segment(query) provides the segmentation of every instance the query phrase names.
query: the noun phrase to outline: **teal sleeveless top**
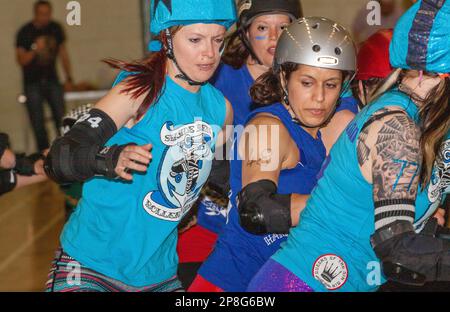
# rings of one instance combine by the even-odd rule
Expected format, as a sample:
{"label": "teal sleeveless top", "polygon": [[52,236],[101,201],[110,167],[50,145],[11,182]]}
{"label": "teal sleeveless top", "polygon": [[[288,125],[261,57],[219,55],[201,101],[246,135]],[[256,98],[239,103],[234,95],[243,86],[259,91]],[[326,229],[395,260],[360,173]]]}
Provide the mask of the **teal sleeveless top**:
{"label": "teal sleeveless top", "polygon": [[[372,185],[367,182],[360,171],[357,153],[357,139],[366,122],[378,111],[387,106],[391,106],[403,111],[417,123],[419,118],[417,106],[405,94],[395,90],[391,90],[383,95],[377,100],[359,113],[336,142],[322,168],[318,184],[313,191],[305,209],[301,214],[300,223],[296,228],[292,229],[287,241],[272,258],[291,271],[316,291],[375,291],[385,280],[382,275],[373,279],[370,273],[377,269],[381,269],[379,261],[370,244],[370,237],[375,231],[375,225],[373,195]],[[416,208],[416,220],[423,216],[430,205],[426,197],[426,192],[420,192],[422,204]]]}
{"label": "teal sleeveless top", "polygon": [[[226,113],[225,99],[222,93],[209,84],[202,86],[196,94],[183,88],[167,76],[161,97],[149,109],[141,121],[131,128],[123,127],[105,145],[124,144],[133,142],[139,145],[152,144],[152,160],[145,174],[135,173],[132,182],[96,177],[85,183],[81,200],[75,211],[64,228],[61,238],[62,247],[70,256],[91,269],[129,285],[139,287],[159,283],[175,276],[177,271],[178,259],[176,252],[177,236],[177,226],[183,215],[187,213],[197,199],[201,189],[209,175],[217,136],[224,124]],[[130,73],[121,73],[116,83],[125,78]]]}

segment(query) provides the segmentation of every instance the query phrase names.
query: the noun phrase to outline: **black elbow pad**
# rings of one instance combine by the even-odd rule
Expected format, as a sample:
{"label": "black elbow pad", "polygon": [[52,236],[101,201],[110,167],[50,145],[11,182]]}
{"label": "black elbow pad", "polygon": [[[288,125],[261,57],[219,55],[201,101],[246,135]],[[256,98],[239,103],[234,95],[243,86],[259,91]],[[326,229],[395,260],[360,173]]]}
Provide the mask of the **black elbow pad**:
{"label": "black elbow pad", "polygon": [[65,184],[63,183],[82,182],[94,176],[95,173],[91,170],[91,165],[95,160],[95,153],[99,146],[89,146],[81,144],[69,136],[65,136],[55,140],[44,162],[44,168],[47,175],[53,180],[58,183]]}
{"label": "black elbow pad", "polygon": [[111,178],[115,178],[114,168],[121,150],[126,146],[112,146],[104,149],[103,145],[118,131],[114,122],[104,111],[96,109],[91,109],[89,113],[80,118],[65,136],[59,138],[54,142],[46,159],[44,166],[47,175],[58,183],[83,182],[97,174],[106,176]]}
{"label": "black elbow pad", "polygon": [[291,195],[284,195],[276,194],[277,190],[277,186],[273,181],[267,180],[263,180],[247,185],[238,195],[238,207],[241,226],[250,233],[258,235],[273,234],[288,234],[292,224],[290,207]]}

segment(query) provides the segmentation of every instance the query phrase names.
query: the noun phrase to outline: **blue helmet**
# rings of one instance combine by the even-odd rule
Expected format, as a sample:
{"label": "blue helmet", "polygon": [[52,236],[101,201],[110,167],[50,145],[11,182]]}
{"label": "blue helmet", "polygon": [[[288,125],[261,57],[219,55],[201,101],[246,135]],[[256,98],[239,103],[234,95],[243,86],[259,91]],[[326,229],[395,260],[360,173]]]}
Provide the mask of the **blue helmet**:
{"label": "blue helmet", "polygon": [[158,34],[163,30],[167,29],[174,26],[194,24],[197,23],[214,23],[222,25],[228,29],[233,25],[237,17],[236,15],[235,0],[151,0],[151,23],[150,27],[153,34]]}
{"label": "blue helmet", "polygon": [[390,47],[390,61],[393,67],[398,68],[420,70],[436,73],[450,73],[450,1],[444,0],[419,0],[401,17],[395,28],[393,38]]}

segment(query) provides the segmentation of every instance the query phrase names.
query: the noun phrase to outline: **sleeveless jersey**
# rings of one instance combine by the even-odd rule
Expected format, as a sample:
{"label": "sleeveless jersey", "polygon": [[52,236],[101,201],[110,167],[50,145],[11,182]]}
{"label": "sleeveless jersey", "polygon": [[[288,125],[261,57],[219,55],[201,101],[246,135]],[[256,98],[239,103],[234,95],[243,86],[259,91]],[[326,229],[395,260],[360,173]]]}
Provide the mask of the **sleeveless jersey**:
{"label": "sleeveless jersey", "polygon": [[[283,265],[316,291],[374,291],[386,280],[380,275],[381,266],[370,244],[370,236],[375,232],[374,209],[372,185],[365,180],[360,171],[357,154],[357,139],[362,128],[374,113],[387,106],[394,106],[403,110],[414,120],[418,123],[418,110],[415,104],[404,94],[396,90],[390,90],[372,104],[362,110],[349,125],[332,149],[330,154],[323,166],[317,187],[313,191],[305,209],[301,216],[299,225],[292,230],[288,240],[272,258]],[[423,204],[416,207],[416,220],[424,214],[429,205]],[[422,192],[419,196],[424,196]]]}
{"label": "sleeveless jersey", "polygon": [[[250,234],[240,226],[236,202],[236,198],[242,187],[241,177],[242,161],[237,159],[231,162],[231,194],[230,198],[231,208],[228,222],[220,234],[214,251],[199,270],[199,274],[215,285],[227,291],[245,291],[250,280],[270,257],[279,247],[282,242],[286,239],[287,235],[272,234],[261,236]],[[278,183],[278,194],[310,194],[317,182],[316,178],[326,155],[326,151],[320,136],[316,140],[301,127],[293,122],[289,112],[280,104],[275,104],[270,106],[261,108],[254,111],[249,115],[248,120],[260,113],[268,113],[279,118],[288,131],[291,137],[295,141],[300,153],[301,161],[294,169],[281,170]]]}
{"label": "sleeveless jersey", "polygon": [[[162,282],[176,275],[178,260],[176,252],[177,236],[177,226],[183,215],[187,213],[197,199],[201,189],[209,175],[217,135],[223,126],[226,113],[225,99],[221,93],[209,84],[202,86],[196,94],[183,88],[167,76],[164,88],[158,101],[152,105],[141,120],[131,128],[123,127],[107,142],[108,146],[133,142],[139,145],[152,144],[152,160],[146,173],[134,173],[132,182],[95,177],[85,183],[82,198],[76,210],[64,228],[61,239],[62,246],[67,253],[85,266],[129,285],[138,287]],[[115,83],[132,74],[122,72]]]}

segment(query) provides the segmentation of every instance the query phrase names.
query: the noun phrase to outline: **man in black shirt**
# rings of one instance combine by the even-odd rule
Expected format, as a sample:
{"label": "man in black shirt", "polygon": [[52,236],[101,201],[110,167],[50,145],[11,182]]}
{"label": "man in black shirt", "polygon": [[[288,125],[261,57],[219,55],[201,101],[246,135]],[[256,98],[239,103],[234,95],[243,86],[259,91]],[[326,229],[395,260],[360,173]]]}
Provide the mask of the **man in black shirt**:
{"label": "man in black shirt", "polygon": [[51,4],[47,1],[37,1],[34,5],[34,19],[22,27],[17,34],[16,47],[17,61],[22,66],[23,74],[24,92],[27,99],[26,105],[37,143],[39,151],[46,150],[49,146],[48,137],[45,125],[43,104],[45,100],[50,104],[54,122],[57,129],[59,131],[62,118],[64,114],[64,93],[63,86],[60,84],[56,69],[56,61],[58,57],[61,59],[67,82],[72,83],[70,62],[67,51],[64,44],[65,40],[65,35],[61,26],[57,23],[51,20],[52,10]]}

